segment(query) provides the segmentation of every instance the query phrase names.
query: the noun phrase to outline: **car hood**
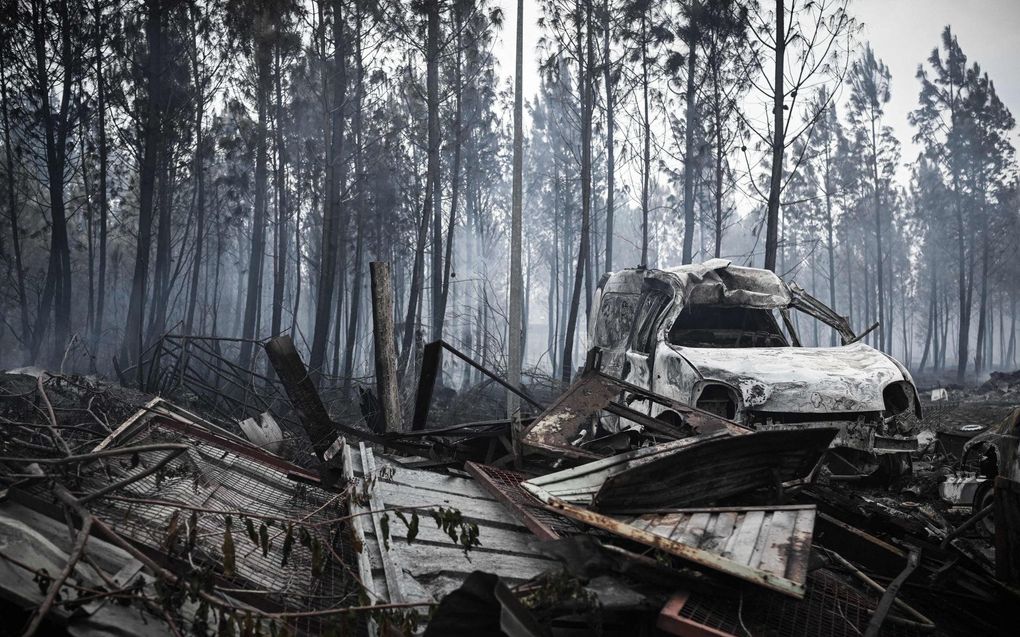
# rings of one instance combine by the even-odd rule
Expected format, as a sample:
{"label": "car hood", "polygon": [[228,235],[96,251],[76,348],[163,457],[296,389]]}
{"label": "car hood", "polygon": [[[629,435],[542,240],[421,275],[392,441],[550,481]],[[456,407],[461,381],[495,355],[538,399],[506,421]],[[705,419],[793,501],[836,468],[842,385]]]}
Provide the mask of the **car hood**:
{"label": "car hood", "polygon": [[758,348],[698,348],[672,346],[703,381],[717,381],[731,386],[740,391],[745,408],[767,412],[819,413],[881,411],[884,407],[883,389],[891,382],[907,380],[895,362],[884,354],[862,343],[855,343],[847,346],[819,348],[794,347]]}

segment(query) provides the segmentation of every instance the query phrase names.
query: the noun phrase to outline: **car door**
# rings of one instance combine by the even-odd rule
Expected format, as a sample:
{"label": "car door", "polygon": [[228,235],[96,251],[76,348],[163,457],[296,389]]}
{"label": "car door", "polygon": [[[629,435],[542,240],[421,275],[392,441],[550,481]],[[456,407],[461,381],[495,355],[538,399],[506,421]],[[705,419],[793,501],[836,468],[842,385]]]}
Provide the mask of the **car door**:
{"label": "car door", "polygon": [[[647,285],[641,296],[628,342],[628,346],[622,372],[622,379],[644,389],[652,390],[654,354],[661,329],[661,324],[672,301],[672,293],[667,287],[653,284]],[[643,413],[649,413],[650,405],[648,400],[629,400],[631,407]]]}

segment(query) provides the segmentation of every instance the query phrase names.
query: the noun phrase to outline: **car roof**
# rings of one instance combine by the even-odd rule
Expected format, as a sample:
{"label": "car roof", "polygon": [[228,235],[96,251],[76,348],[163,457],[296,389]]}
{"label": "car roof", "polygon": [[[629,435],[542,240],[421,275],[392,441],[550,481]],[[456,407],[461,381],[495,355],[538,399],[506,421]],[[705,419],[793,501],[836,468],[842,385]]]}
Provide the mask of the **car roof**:
{"label": "car roof", "polygon": [[723,259],[712,259],[703,263],[689,264],[661,269],[649,269],[637,268],[621,270],[610,274],[603,287],[604,293],[640,293],[645,279],[651,278],[668,283],[678,292],[678,296],[687,304],[727,305],[768,309],[789,307],[792,299],[789,287],[778,275],[768,270],[733,265],[731,261]]}

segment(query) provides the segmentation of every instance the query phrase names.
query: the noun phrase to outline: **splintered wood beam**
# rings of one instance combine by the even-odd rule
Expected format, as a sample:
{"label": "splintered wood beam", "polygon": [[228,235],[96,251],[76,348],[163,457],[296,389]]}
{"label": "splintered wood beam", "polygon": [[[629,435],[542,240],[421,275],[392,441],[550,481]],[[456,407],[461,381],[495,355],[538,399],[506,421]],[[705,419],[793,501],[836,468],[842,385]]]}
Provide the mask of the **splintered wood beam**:
{"label": "splintered wood beam", "polygon": [[338,437],[338,431],[331,420],[312,379],[293,342],[291,336],[286,335],[273,338],[266,342],[265,347],[269,360],[283,385],[289,398],[309,436],[318,459],[323,463],[321,474],[324,484],[333,485],[340,476],[334,470],[326,471],[326,466],[334,462],[339,465],[342,454],[335,454],[328,460],[327,453]]}
{"label": "splintered wood beam", "polygon": [[389,262],[370,262],[375,358],[375,371],[377,390],[385,432],[403,432],[404,428],[401,412],[397,384],[397,362],[393,315],[393,288]]}

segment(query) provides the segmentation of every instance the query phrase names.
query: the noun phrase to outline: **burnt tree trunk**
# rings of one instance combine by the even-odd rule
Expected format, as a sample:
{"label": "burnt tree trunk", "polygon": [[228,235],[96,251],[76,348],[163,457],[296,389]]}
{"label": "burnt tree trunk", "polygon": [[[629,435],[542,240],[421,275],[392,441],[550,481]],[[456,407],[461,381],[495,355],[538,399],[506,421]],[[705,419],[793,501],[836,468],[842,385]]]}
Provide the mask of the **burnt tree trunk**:
{"label": "burnt tree trunk", "polygon": [[764,268],[776,271],[776,260],[779,242],[778,223],[782,182],[782,175],[785,139],[784,86],[784,57],[786,45],[785,11],[784,0],[776,0],[776,26],[774,51],[775,57],[773,92],[773,135],[771,153],[771,165],[770,186],[766,214],[766,238]]}
{"label": "burnt tree trunk", "polygon": [[[145,78],[147,93],[143,129],[142,154],[139,172],[139,214],[135,261],[123,343],[121,349],[121,363],[124,367],[131,363],[136,363],[142,349],[144,307],[146,299],[150,252],[155,180],[159,151],[163,93],[162,81],[163,13],[162,0],[147,0],[145,33],[148,47],[148,54],[145,66]],[[139,382],[141,378],[141,364],[138,368]]]}
{"label": "burnt tree trunk", "polygon": [[334,3],[333,27],[335,46],[332,82],[327,82],[332,90],[328,109],[329,137],[326,173],[326,198],[324,204],[318,279],[316,289],[315,315],[312,344],[308,366],[317,379],[324,369],[326,351],[333,311],[333,301],[341,228],[343,224],[343,175],[341,167],[344,161],[344,103],[347,89],[345,39],[343,31],[344,19],[340,0]]}

